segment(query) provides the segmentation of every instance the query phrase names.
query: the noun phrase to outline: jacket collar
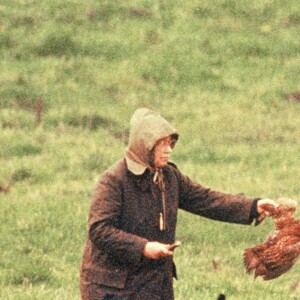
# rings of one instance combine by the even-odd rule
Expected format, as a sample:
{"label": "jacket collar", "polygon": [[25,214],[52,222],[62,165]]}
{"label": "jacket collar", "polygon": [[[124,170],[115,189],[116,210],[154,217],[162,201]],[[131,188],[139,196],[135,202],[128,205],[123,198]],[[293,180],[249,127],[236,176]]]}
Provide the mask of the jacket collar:
{"label": "jacket collar", "polygon": [[147,166],[145,166],[136,162],[128,157],[128,156],[125,157],[126,161],[128,170],[132,172],[135,175],[142,175],[145,171],[147,168]]}

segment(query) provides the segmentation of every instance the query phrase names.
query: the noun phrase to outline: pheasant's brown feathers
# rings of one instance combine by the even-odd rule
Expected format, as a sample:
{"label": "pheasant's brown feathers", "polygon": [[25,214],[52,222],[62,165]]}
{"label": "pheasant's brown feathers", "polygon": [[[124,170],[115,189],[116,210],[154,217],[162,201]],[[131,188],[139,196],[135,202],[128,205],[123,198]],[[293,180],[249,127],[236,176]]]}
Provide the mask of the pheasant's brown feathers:
{"label": "pheasant's brown feathers", "polygon": [[280,276],[292,268],[300,254],[300,220],[295,219],[291,216],[295,211],[295,207],[290,207],[279,205],[279,207],[275,209],[273,208],[269,210],[269,215],[275,219],[275,224],[276,230],[270,234],[266,241],[262,244],[254,247],[245,249],[244,254],[244,262],[247,272],[250,273],[254,270],[255,277],[262,276],[264,280],[268,280],[276,278]]}

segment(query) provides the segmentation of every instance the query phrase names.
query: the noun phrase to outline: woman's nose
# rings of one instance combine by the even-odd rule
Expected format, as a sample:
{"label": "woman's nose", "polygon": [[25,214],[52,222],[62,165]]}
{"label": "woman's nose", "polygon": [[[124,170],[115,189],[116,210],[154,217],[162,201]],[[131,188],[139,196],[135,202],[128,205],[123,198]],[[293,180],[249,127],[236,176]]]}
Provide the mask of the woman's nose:
{"label": "woman's nose", "polygon": [[171,146],[168,145],[166,148],[166,153],[170,154],[170,152],[171,154],[173,150]]}

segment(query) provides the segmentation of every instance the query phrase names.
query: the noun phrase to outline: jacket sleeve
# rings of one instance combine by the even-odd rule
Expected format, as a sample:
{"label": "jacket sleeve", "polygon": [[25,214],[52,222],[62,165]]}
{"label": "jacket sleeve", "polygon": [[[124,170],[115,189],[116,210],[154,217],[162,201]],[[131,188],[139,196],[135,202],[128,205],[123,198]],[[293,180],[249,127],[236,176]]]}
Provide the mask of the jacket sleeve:
{"label": "jacket sleeve", "polygon": [[256,206],[258,199],[248,198],[241,194],[233,195],[222,192],[214,191],[193,181],[188,177],[183,175],[178,169],[177,175],[179,182],[179,207],[184,210],[202,216],[212,219],[226,222],[242,224],[251,224],[254,218],[257,217]]}
{"label": "jacket sleeve", "polygon": [[122,212],[122,189],[121,185],[115,177],[106,175],[100,181],[94,193],[92,200],[89,217],[89,237],[96,247],[112,256],[117,260],[122,263],[134,265],[138,264],[141,260],[143,256],[143,251],[147,240],[138,236],[123,231],[120,227],[120,216]]}

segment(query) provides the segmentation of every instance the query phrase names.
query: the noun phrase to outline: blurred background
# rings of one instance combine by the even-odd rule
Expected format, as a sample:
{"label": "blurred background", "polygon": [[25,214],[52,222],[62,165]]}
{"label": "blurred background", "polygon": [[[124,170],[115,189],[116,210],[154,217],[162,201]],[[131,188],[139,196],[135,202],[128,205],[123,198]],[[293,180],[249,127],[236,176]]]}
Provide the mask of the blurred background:
{"label": "blurred background", "polygon": [[[299,177],[300,173],[300,10],[299,1],[255,0],[250,2],[231,0],[199,1],[139,0],[132,1],[54,0],[1,0],[0,7],[0,262],[0,299],[79,299],[78,275],[83,246],[87,231],[87,218],[91,194],[101,173],[116,160],[122,158],[128,138],[130,118],[136,108],[146,107],[158,112],[173,124],[181,135],[172,158],[182,172],[199,182],[214,189],[256,197],[278,198],[284,196],[300,201]],[[244,248],[263,242],[273,227],[273,220],[267,220],[258,227],[222,224],[180,212],[177,237],[183,244],[175,253],[179,279],[175,284],[176,299],[216,299],[218,294],[223,293],[230,299],[300,299],[299,262],[291,271],[274,281],[264,282],[245,274],[242,258]]]}

